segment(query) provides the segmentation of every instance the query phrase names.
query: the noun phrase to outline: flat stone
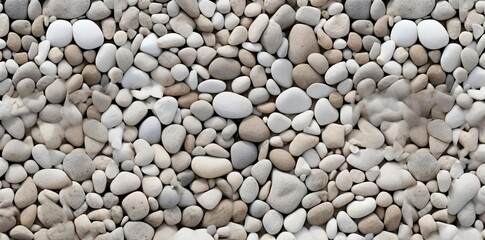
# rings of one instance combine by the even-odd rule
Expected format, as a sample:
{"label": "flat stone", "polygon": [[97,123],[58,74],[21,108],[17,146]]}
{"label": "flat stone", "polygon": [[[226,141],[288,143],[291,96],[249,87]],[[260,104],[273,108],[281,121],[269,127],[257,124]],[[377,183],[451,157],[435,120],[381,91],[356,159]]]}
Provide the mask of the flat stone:
{"label": "flat stone", "polygon": [[367,149],[362,149],[358,151],[360,152],[348,154],[346,161],[352,166],[363,171],[366,171],[380,164],[384,158],[384,156],[383,151],[369,148],[365,148]]}
{"label": "flat stone", "polygon": [[277,108],[281,113],[290,114],[294,114],[303,112],[309,109],[311,105],[311,100],[309,96],[301,89],[296,87],[292,87],[282,92],[276,99],[275,103]]}
{"label": "flat stone", "polygon": [[215,111],[219,116],[232,119],[238,119],[243,118],[248,116],[252,113],[253,107],[251,102],[245,97],[241,95],[230,92],[223,92],[216,95],[213,100],[212,104]]}
{"label": "flat stone", "polygon": [[355,19],[367,19],[370,17],[371,1],[372,0],[366,0],[362,1],[358,0],[349,0],[351,1],[346,1],[344,7],[346,13],[350,18]]}
{"label": "flat stone", "polygon": [[71,181],[68,176],[65,172],[59,169],[43,169],[38,171],[38,172],[34,174],[33,179],[34,182],[37,186],[38,187],[42,189],[46,189],[55,190],[64,188],[71,184]]}
{"label": "flat stone", "polygon": [[236,78],[240,75],[241,71],[241,66],[239,62],[233,59],[232,59],[220,57],[215,59],[210,63],[210,64],[208,69],[211,76],[217,79],[224,80],[232,80]]}
{"label": "flat stone", "polygon": [[236,169],[243,169],[250,165],[251,164],[257,159],[258,151],[256,145],[250,142],[246,141],[238,141],[231,146],[231,158],[232,166]]}
{"label": "flat stone", "polygon": [[150,81],[149,75],[146,73],[137,68],[132,66],[125,72],[121,81],[123,88],[134,89],[139,89],[148,85],[149,85]]}
{"label": "flat stone", "polygon": [[84,151],[80,150],[75,150],[65,156],[63,163],[63,169],[70,178],[75,181],[83,181],[87,179],[92,178],[91,177],[95,170],[95,166],[92,160]]}
{"label": "flat stone", "polygon": [[417,0],[391,0],[387,6],[387,15],[396,16],[400,16],[403,18],[412,19],[416,19],[424,17],[430,14],[433,9],[434,9],[435,5],[435,1],[431,0],[423,0],[425,1]]}
{"label": "flat stone", "polygon": [[138,189],[141,185],[141,181],[139,177],[133,173],[123,171],[118,174],[112,181],[110,185],[110,189],[113,194],[117,195],[121,195],[132,192]]}
{"label": "flat stone", "polygon": [[232,171],[233,168],[231,163],[229,160],[222,158],[218,158],[206,156],[197,156],[192,159],[191,167],[195,174],[201,177],[210,179],[220,177],[225,175]]}
{"label": "flat stone", "polygon": [[280,212],[286,214],[293,212],[300,204],[302,198],[306,195],[307,191],[304,183],[299,180],[296,176],[278,171],[279,170],[273,170],[271,179],[272,181],[271,189],[267,201],[271,207]]}
{"label": "flat stone", "polygon": [[74,19],[84,14],[88,11],[90,4],[90,0],[79,0],[81,1],[73,0],[50,0],[44,2],[43,7],[43,15],[51,16],[55,16],[59,18],[68,19]]}

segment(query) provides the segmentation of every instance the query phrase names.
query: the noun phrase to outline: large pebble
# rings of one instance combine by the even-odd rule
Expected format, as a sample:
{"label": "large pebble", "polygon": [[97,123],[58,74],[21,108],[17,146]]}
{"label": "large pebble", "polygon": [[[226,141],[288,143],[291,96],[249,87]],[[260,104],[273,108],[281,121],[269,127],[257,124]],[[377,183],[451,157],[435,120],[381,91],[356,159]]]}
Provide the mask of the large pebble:
{"label": "large pebble", "polygon": [[421,18],[431,13],[435,6],[435,0],[392,0],[388,3],[387,10],[387,15],[398,16],[409,19],[416,19]]}
{"label": "large pebble", "polygon": [[68,19],[73,19],[79,17],[87,12],[90,6],[90,0],[50,0],[44,2],[42,11],[43,15],[51,16],[55,16],[59,18]]}
{"label": "large pebble", "polygon": [[227,174],[233,170],[232,165],[230,161],[226,159],[222,158],[218,158],[205,156],[197,156],[192,159],[191,167],[195,174],[201,177],[206,178],[215,178],[223,176]]}
{"label": "large pebble", "polygon": [[277,170],[273,170],[272,177],[271,176],[272,183],[270,192],[267,199],[267,203],[271,205],[271,207],[280,212],[286,214],[293,212],[297,208],[300,203],[302,198],[306,195],[307,189],[304,183],[299,180],[296,176],[286,173],[281,172]]}
{"label": "large pebble", "polygon": [[64,47],[71,43],[71,42],[73,38],[73,29],[71,23],[65,20],[57,20],[53,22],[49,25],[49,26],[46,33],[46,40],[50,41],[51,46],[58,47]]}
{"label": "large pebble", "polygon": [[150,79],[148,74],[133,66],[132,66],[125,72],[121,81],[123,88],[134,89],[139,89],[146,86],[150,84]]}
{"label": "large pebble", "polygon": [[95,166],[92,160],[84,151],[80,150],[75,150],[70,153],[64,158],[63,165],[63,169],[72,180],[77,181],[83,181],[91,177],[95,170]]}
{"label": "large pebble", "polygon": [[419,23],[417,27],[419,40],[423,46],[429,49],[433,50],[442,48],[446,46],[449,42],[449,38],[448,33],[441,23],[435,20],[424,20]]}
{"label": "large pebble", "polygon": [[312,28],[306,25],[302,24],[297,24],[292,27],[289,36],[289,42],[288,57],[290,61],[294,64],[299,64],[305,62],[309,54],[319,52],[319,48],[315,34]]}
{"label": "large pebble", "polygon": [[471,173],[464,173],[461,177],[452,181],[449,193],[448,214],[456,215],[471,199],[473,199],[478,192],[480,188],[480,182],[477,176]]}
{"label": "large pebble", "polygon": [[238,119],[243,118],[248,116],[252,113],[253,109],[252,103],[245,97],[241,95],[235,93],[229,92],[223,92],[218,94],[214,97],[212,105],[215,111],[219,116],[232,119]]}
{"label": "large pebble", "polygon": [[78,46],[84,49],[88,50],[100,47],[103,44],[104,40],[103,34],[101,30],[98,25],[94,22],[90,20],[79,20],[74,23],[72,28],[74,40]]}
{"label": "large pebble", "polygon": [[181,148],[182,147],[185,140],[186,134],[186,130],[182,125],[176,124],[172,124],[163,129],[161,137],[162,143],[167,152],[174,154],[178,152]]}
{"label": "large pebble", "polygon": [[345,36],[348,35],[350,28],[350,19],[348,15],[344,13],[341,13],[334,16],[333,16],[325,22],[324,27],[325,32],[329,37],[334,38],[340,38]]}
{"label": "large pebble", "polygon": [[224,80],[232,80],[236,78],[240,75],[241,67],[240,63],[237,61],[233,59],[219,57],[219,58],[214,59],[210,64],[208,68],[210,75],[217,79]]}
{"label": "large pebble", "polygon": [[141,186],[141,181],[139,177],[133,173],[123,171],[118,174],[112,181],[110,185],[110,189],[113,194],[117,195],[121,195],[132,192],[137,189]]}
{"label": "large pebble", "polygon": [[399,163],[392,162],[388,162],[383,165],[380,170],[380,173],[376,180],[377,185],[382,189],[388,191],[393,191],[407,188],[416,184],[416,181],[409,172],[401,167]]}
{"label": "large pebble", "polygon": [[71,184],[71,181],[68,176],[65,172],[59,169],[43,169],[34,174],[33,178],[34,182],[38,187],[42,189],[46,189],[55,190],[64,188]]}
{"label": "large pebble", "polygon": [[395,42],[395,43],[397,47],[409,47],[411,46],[417,41],[418,37],[418,30],[416,25],[413,21],[407,20],[402,20],[398,22],[392,27],[390,38]]}
{"label": "large pebble", "polygon": [[283,113],[288,114],[295,114],[303,112],[310,108],[312,102],[309,96],[301,89],[296,87],[292,87],[282,92],[276,99],[275,103],[278,110]]}

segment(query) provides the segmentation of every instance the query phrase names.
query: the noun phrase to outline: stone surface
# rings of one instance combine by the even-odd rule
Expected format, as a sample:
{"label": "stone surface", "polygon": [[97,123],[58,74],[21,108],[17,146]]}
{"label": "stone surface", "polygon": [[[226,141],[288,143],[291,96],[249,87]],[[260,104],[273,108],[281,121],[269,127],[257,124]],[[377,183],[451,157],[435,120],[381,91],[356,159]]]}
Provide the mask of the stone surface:
{"label": "stone surface", "polygon": [[294,211],[300,203],[300,202],[303,197],[307,192],[307,190],[303,182],[302,182],[295,176],[275,170],[273,170],[271,178],[272,184],[270,192],[267,199],[268,204],[273,208],[278,211],[282,213],[287,214]]}

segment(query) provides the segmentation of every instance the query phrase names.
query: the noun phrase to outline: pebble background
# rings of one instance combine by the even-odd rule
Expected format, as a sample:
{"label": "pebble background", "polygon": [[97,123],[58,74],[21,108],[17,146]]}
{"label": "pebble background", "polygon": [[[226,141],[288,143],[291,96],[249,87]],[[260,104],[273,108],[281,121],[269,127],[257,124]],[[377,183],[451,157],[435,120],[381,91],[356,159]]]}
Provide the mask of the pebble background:
{"label": "pebble background", "polygon": [[476,240],[485,237],[485,72],[484,1],[470,0],[252,0],[44,0],[4,0],[0,5],[0,229],[0,239],[107,239],[208,240],[212,239],[391,240],[397,239]]}

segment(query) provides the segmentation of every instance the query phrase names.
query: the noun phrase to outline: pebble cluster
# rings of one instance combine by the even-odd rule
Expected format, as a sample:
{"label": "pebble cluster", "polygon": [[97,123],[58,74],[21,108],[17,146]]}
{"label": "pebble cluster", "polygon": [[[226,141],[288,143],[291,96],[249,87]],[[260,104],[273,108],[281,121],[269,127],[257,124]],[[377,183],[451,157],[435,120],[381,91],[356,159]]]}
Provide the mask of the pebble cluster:
{"label": "pebble cluster", "polygon": [[0,239],[84,239],[115,240],[119,239],[202,240],[220,239],[277,240],[386,240],[403,239],[478,240],[485,236],[485,57],[485,1],[469,0],[252,0],[4,0],[0,5]]}

